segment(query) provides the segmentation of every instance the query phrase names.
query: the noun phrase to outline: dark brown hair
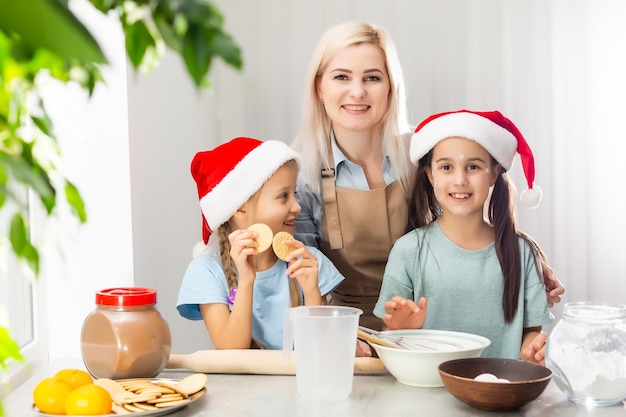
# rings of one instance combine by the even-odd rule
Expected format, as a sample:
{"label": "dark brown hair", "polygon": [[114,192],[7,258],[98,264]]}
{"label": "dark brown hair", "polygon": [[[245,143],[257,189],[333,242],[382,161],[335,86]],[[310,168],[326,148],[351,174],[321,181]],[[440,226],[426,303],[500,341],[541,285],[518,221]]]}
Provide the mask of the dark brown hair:
{"label": "dark brown hair", "polygon": [[[520,237],[531,247],[537,270],[541,276],[540,263],[546,263],[545,255],[534,239],[518,228],[514,209],[516,194],[515,188],[505,171],[501,170],[493,189],[487,212],[489,222],[495,231],[495,248],[502,271],[504,282],[504,287],[502,303],[505,322],[510,323],[514,318],[518,305],[518,299],[521,281],[521,257],[518,239]],[[431,223],[441,217],[441,209],[435,197],[433,186],[428,179],[427,170],[431,167],[433,149],[419,160],[412,192],[410,198],[408,219],[406,233]],[[492,158],[491,162],[493,166],[497,165],[497,161]]]}

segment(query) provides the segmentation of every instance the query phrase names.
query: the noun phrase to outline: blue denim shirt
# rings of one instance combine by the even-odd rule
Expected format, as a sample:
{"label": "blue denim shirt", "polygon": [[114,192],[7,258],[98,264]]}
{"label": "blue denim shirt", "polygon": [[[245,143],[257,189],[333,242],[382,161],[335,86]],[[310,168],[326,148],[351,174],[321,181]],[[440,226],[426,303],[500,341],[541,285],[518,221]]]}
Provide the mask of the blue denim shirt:
{"label": "blue denim shirt", "polygon": [[[322,239],[322,226],[323,204],[321,193],[313,193],[305,182],[300,178],[297,188],[297,199],[302,209],[296,220],[296,231],[294,237],[302,242],[306,245],[320,248]],[[370,189],[366,177],[362,167],[348,160],[337,144],[333,133],[331,131],[331,148],[333,155],[335,166],[335,183],[336,187],[364,190]],[[383,162],[383,175],[386,185],[392,183],[396,178],[394,173],[388,156],[386,155]],[[321,175],[319,179],[321,182]]]}

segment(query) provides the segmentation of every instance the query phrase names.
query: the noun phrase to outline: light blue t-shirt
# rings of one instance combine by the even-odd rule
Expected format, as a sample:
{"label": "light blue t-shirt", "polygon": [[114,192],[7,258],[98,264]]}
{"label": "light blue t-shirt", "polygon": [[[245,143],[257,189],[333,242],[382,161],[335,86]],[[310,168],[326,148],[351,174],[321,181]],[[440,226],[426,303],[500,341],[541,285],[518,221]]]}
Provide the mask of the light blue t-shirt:
{"label": "light blue t-shirt", "polygon": [[[252,331],[253,337],[263,343],[270,349],[282,349],[284,310],[290,307],[289,277],[285,274],[287,263],[279,259],[274,266],[267,270],[257,273],[254,284]],[[191,320],[202,320],[199,304],[208,304],[215,303],[228,304],[228,298],[230,294],[221,262],[219,253],[209,253],[198,257],[191,261],[185,273],[179,292],[177,303],[177,309],[182,316]],[[320,291],[322,295],[329,294],[344,278],[331,262],[317,249],[309,247],[310,252],[317,257],[319,270],[318,277]]]}
{"label": "light blue t-shirt", "polygon": [[411,231],[396,241],[389,256],[378,301],[374,310],[375,316],[382,317],[385,313],[384,304],[394,296],[400,296],[417,302],[422,296],[427,298],[427,317],[423,328],[464,332],[481,335],[490,339],[491,344],[481,356],[518,359],[524,328],[547,325],[553,318],[548,308],[544,286],[536,269],[531,247],[519,237],[522,271],[517,312],[512,322],[505,323],[502,303],[504,286],[502,270],[493,243],[480,250],[465,250],[450,241],[441,230],[436,221],[429,225]]}

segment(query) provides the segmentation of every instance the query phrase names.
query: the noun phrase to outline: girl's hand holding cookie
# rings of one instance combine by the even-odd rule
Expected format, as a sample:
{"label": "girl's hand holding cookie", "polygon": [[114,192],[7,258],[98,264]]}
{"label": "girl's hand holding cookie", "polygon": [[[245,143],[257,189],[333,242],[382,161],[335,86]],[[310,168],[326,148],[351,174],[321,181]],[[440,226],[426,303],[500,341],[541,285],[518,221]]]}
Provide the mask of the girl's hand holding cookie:
{"label": "girl's hand holding cookie", "polygon": [[253,281],[256,274],[256,264],[253,257],[258,254],[257,232],[246,230],[236,230],[228,235],[231,247],[230,255],[234,262],[240,275],[240,281],[247,278]]}
{"label": "girl's hand holding cookie", "polygon": [[[296,240],[285,232],[280,232],[275,237],[273,246],[278,257],[288,262],[286,273],[291,279],[297,279],[307,301],[322,299],[319,291],[318,276],[318,264],[317,259],[306,247],[302,242]],[[287,255],[283,254],[288,251]],[[287,245],[290,249],[286,249]]]}

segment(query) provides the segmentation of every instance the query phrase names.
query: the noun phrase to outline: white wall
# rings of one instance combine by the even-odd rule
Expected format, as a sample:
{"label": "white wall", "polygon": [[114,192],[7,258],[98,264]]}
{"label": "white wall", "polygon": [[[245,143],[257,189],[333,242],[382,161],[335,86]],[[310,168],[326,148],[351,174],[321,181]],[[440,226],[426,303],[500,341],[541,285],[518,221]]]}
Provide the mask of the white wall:
{"label": "white wall", "polygon": [[186,353],[191,351],[187,344],[193,345],[193,350],[212,347],[210,340],[202,322],[191,322],[180,317],[175,308],[179,284],[187,264],[191,259],[192,247],[201,238],[200,231],[201,220],[195,184],[191,177],[189,168],[192,157],[198,150],[212,147],[219,143],[216,134],[220,125],[212,93],[196,91],[184,72],[180,58],[169,53],[160,66],[145,79],[130,71],[128,91],[132,205],[133,217],[133,248],[136,259],[134,273],[135,285],[156,288],[158,296],[157,307],[169,323],[172,335],[174,352]]}
{"label": "white wall", "polygon": [[80,333],[84,319],[95,307],[95,292],[104,288],[133,285],[133,265],[130,196],[130,169],[128,153],[128,108],[126,102],[126,66],[124,42],[119,23],[107,18],[84,2],[74,2],[71,7],[83,21],[87,23],[100,44],[111,65],[103,69],[102,73],[108,83],[97,86],[91,99],[75,85],[52,82],[43,89],[62,153],[61,171],[78,187],[85,202],[88,219],[87,224],[79,224],[75,217],[69,214],[69,209],[62,196],[56,200],[60,203],[54,216],[41,223],[39,231],[42,256],[40,283],[45,284],[45,298],[36,300],[36,306],[45,324],[40,336],[48,336],[49,359],[80,358]]}

